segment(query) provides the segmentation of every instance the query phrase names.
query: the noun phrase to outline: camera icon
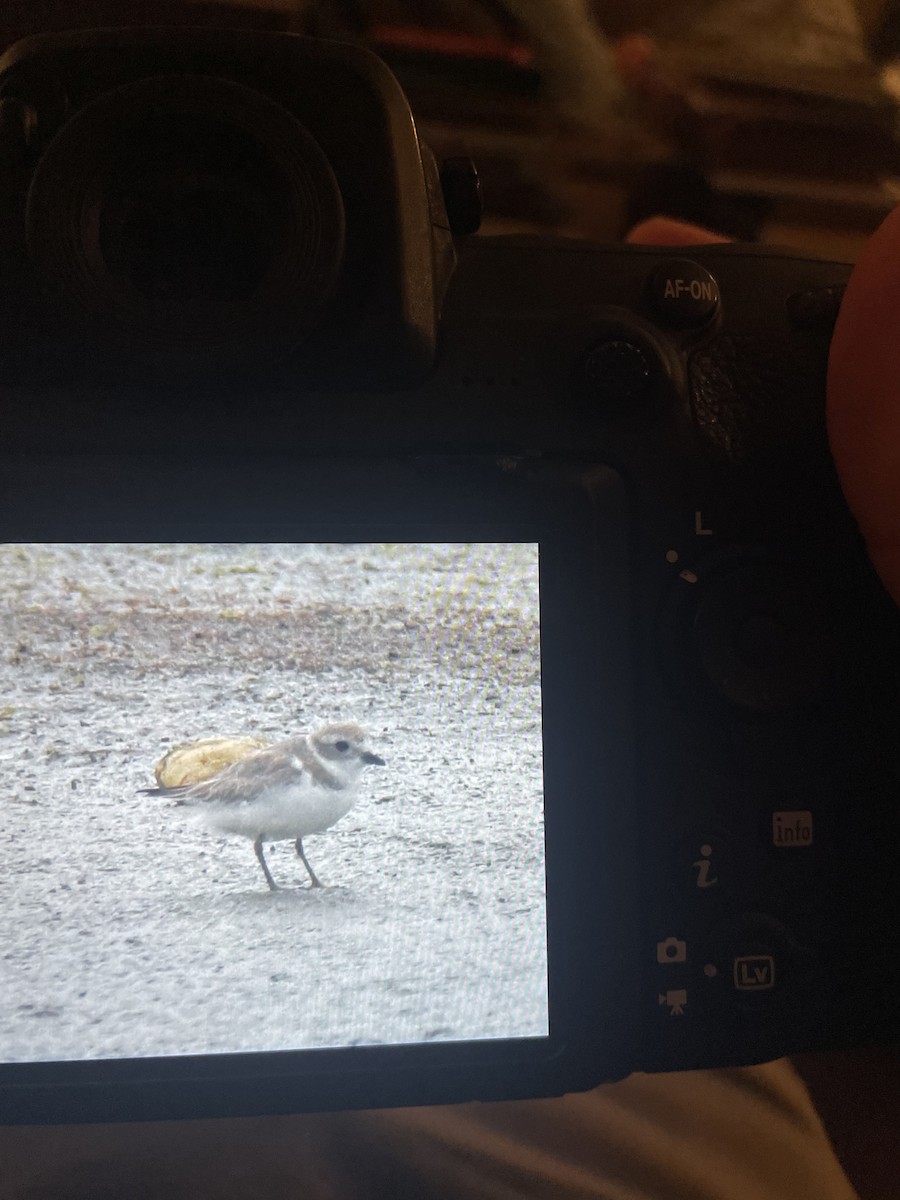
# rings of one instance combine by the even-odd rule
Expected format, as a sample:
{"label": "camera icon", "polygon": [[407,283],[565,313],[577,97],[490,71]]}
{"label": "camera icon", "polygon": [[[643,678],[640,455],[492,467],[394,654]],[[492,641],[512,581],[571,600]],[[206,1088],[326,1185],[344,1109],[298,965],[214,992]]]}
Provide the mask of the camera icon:
{"label": "camera icon", "polygon": [[674,937],[669,937],[657,944],[656,952],[657,962],[661,964],[672,963],[680,963],[686,961],[687,953],[686,942]]}

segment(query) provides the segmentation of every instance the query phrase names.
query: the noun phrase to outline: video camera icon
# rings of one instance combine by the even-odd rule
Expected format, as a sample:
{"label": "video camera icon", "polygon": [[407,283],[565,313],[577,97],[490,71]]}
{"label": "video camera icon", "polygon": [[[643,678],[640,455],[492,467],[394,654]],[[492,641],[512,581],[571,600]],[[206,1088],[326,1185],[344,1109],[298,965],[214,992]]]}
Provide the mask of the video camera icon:
{"label": "video camera icon", "polygon": [[664,993],[658,994],[658,1001],[659,1005],[667,1005],[670,1011],[670,1016],[674,1017],[684,1015],[684,1008],[687,1002],[687,989],[671,989]]}

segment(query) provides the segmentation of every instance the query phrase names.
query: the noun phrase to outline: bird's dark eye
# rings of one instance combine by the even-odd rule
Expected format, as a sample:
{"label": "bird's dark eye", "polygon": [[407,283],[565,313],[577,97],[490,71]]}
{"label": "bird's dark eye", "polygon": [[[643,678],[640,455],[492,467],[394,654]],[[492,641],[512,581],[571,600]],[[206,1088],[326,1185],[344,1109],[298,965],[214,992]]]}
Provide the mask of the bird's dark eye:
{"label": "bird's dark eye", "polygon": [[335,743],[335,748],[341,753],[345,753],[349,748],[349,743],[346,741],[340,740]]}

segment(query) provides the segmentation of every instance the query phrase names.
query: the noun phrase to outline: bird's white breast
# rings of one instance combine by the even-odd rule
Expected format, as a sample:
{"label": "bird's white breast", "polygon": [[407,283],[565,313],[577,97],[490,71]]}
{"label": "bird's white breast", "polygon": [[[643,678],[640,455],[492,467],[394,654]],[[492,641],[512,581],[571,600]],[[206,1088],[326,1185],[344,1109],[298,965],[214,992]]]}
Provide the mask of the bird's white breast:
{"label": "bird's white breast", "polygon": [[207,814],[210,823],[219,830],[242,835],[254,839],[262,834],[268,840],[293,839],[326,830],[350,810],[356,800],[356,787],[352,783],[337,790],[324,788],[311,783],[304,777],[296,783],[262,790],[252,799],[233,802],[227,805],[210,805]]}

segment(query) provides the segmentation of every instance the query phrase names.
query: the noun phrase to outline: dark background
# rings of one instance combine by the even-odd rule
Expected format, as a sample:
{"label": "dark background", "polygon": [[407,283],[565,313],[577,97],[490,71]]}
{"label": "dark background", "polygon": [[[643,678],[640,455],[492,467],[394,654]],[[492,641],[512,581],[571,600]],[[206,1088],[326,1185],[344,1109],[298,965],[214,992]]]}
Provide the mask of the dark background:
{"label": "dark background", "polygon": [[[661,210],[703,223],[737,238],[791,245],[851,261],[870,232],[900,196],[894,56],[900,54],[900,6],[896,0],[837,0],[858,22],[857,38],[824,38],[801,19],[773,24],[771,0],[759,0],[759,28],[753,28],[754,0],[736,6],[733,31],[728,29],[727,0],[633,0],[595,4],[598,62],[624,61],[624,81],[604,68],[591,77],[566,48],[560,61],[551,50],[553,14],[536,21],[528,14],[542,6],[517,0],[209,0],[8,0],[0,14],[0,46],[29,33],[67,28],[125,24],[224,25],[311,32],[361,41],[385,55],[408,89],[421,130],[440,156],[461,153],[474,155],[483,173],[489,230],[539,229],[614,241],[636,219]],[[634,66],[634,36],[652,36],[658,54],[652,66]],[[613,88],[621,93],[615,112],[586,99]],[[703,26],[716,17],[715,39]]]}

